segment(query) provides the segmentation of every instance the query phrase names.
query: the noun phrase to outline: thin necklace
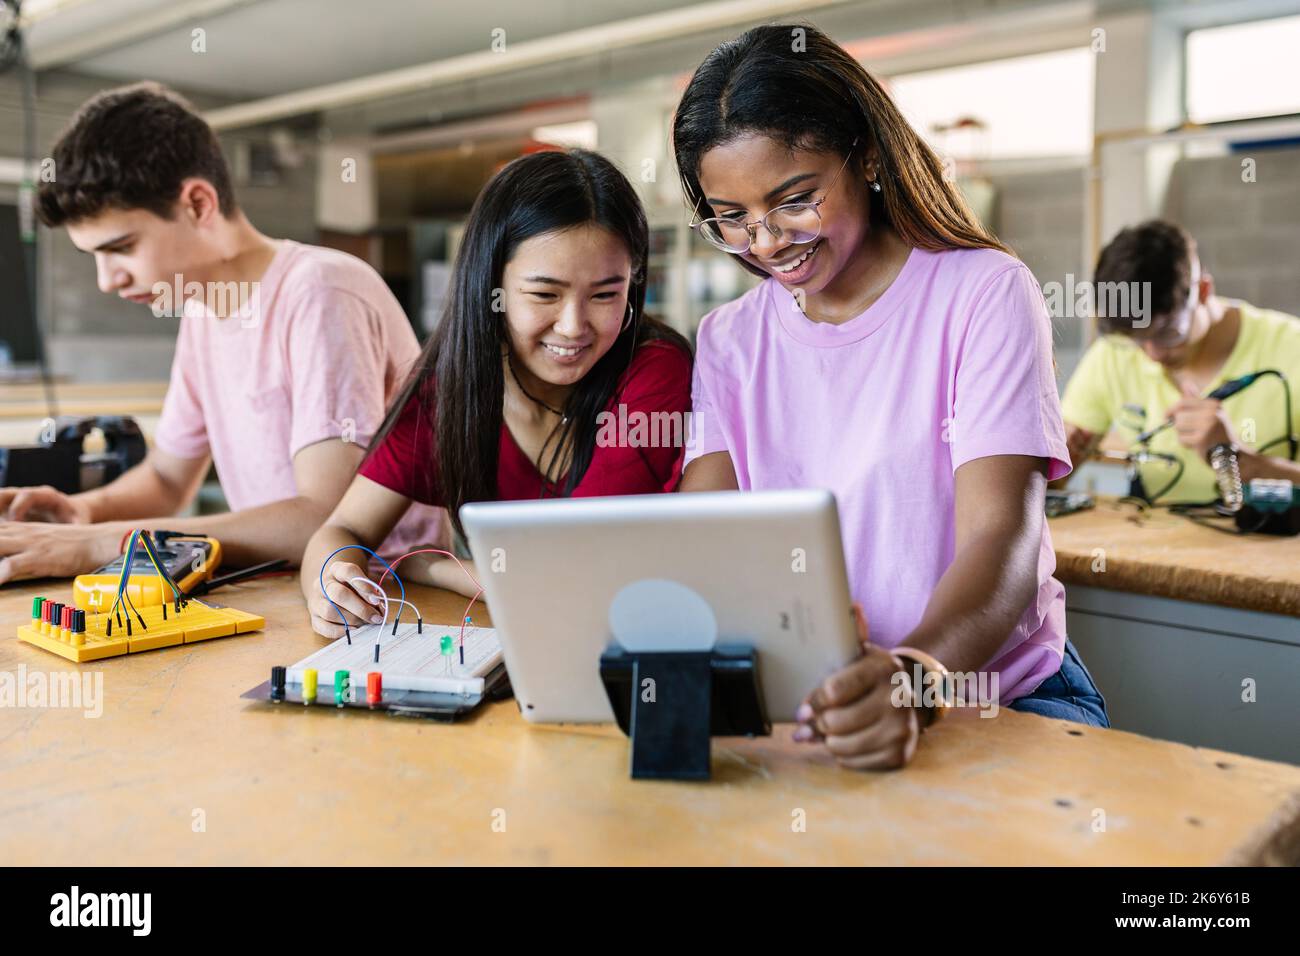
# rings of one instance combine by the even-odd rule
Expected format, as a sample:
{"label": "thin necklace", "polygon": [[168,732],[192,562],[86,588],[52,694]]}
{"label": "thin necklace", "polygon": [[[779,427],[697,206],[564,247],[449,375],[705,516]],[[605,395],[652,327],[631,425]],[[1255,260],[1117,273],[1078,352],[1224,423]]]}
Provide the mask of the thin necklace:
{"label": "thin necklace", "polygon": [[507,363],[512,376],[517,386],[524,395],[529,399],[561,419],[561,424],[564,425],[569,421],[567,414],[556,408],[535,397],[526,390],[519,379],[514,369],[512,357],[507,356]]}

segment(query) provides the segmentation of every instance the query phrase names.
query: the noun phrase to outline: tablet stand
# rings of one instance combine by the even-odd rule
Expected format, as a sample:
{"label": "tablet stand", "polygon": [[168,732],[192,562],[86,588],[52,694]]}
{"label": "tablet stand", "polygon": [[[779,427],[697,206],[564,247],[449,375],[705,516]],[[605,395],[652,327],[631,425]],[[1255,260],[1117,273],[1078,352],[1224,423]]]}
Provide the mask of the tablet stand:
{"label": "tablet stand", "polygon": [[757,653],[751,645],[718,645],[707,651],[632,652],[615,643],[609,646],[600,659],[600,673],[618,724],[631,741],[631,776],[635,779],[708,779],[710,775],[710,736],[770,735],[771,725],[765,711],[757,667]]}

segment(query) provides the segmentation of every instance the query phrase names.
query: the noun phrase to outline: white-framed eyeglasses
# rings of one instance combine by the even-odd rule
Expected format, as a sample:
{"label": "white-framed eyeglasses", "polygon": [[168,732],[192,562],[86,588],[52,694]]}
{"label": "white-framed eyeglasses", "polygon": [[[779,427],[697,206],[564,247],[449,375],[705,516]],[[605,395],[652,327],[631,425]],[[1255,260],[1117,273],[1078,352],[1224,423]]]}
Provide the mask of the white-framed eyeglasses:
{"label": "white-framed eyeglasses", "polygon": [[695,221],[703,195],[699,197],[693,209],[691,226],[710,244],[726,252],[740,254],[747,253],[756,237],[756,229],[761,224],[774,238],[797,244],[806,244],[819,238],[822,224],[819,208],[833,189],[849,160],[859,140],[855,139],[843,163],[821,197],[812,201],[782,204],[768,211],[761,219],[750,221],[740,218],[716,217]]}

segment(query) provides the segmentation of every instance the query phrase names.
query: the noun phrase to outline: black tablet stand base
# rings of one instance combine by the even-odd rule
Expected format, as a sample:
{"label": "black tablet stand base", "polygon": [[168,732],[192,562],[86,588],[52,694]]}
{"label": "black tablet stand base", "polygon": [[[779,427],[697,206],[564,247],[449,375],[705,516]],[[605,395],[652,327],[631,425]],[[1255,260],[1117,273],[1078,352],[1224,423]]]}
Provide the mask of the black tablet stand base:
{"label": "black tablet stand base", "polygon": [[771,724],[765,711],[758,672],[756,651],[751,645],[720,644],[707,651],[629,652],[616,643],[609,646],[600,659],[600,673],[618,724],[631,740],[631,776],[636,779],[708,780],[710,773],[710,736],[751,736],[771,734]]}

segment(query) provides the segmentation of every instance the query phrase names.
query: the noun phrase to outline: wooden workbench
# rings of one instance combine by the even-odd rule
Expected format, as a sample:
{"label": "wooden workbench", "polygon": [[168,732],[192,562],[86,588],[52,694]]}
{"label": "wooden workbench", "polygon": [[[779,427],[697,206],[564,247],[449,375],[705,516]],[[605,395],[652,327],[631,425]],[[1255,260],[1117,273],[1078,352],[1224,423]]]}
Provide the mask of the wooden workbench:
{"label": "wooden workbench", "polygon": [[1300,764],[1300,590],[1300,538],[1262,535],[1228,536],[1158,508],[1140,512],[1134,506],[1101,497],[1095,509],[1049,521],[1058,564],[1057,576],[1066,586],[1067,630],[1106,699],[1112,726],[1147,735]]}
{"label": "wooden workbench", "polygon": [[[1283,615],[1300,616],[1300,537],[1283,537],[1259,534],[1231,537],[1159,508],[1140,511],[1136,506],[1101,497],[1094,509],[1050,520],[1049,526],[1057,558],[1057,577],[1068,586],[1074,584]],[[1233,525],[1224,518],[1216,523],[1230,529]]]}
{"label": "wooden workbench", "polygon": [[[147,439],[151,439],[158,420],[168,381],[98,382],[85,383],[58,381],[54,387],[59,415],[71,416],[110,415],[130,415],[135,417]],[[24,444],[34,442],[48,413],[43,384],[26,383],[0,383],[0,444]]]}
{"label": "wooden workbench", "polygon": [[[166,380],[152,381],[104,382],[56,382],[53,387],[60,414],[92,415],[105,414],[128,414],[136,412],[159,413],[168,385]],[[42,383],[0,383],[0,418],[43,418],[46,414],[46,393]]]}
{"label": "wooden workbench", "polygon": [[[791,742],[789,725],[767,739],[716,741],[713,782],[692,784],[630,781],[627,742],[611,727],[543,728],[526,725],[511,701],[488,706],[473,719],[457,724],[240,700],[240,693],[265,679],[272,664],[290,664],[316,647],[294,579],[268,579],[220,592],[223,601],[267,616],[266,632],[98,662],[104,676],[104,712],[97,720],[69,710],[0,710],[0,858],[11,864],[266,864],[631,863],[1185,864],[1300,862],[1300,769],[1005,711],[994,719],[956,716],[927,735],[913,763],[902,772],[862,774],[842,770],[823,752]],[[0,589],[0,671],[56,671],[75,667],[14,639],[14,628],[30,610],[31,596],[65,589],[48,583]],[[464,600],[444,592],[410,588],[429,622],[458,620]]]}

